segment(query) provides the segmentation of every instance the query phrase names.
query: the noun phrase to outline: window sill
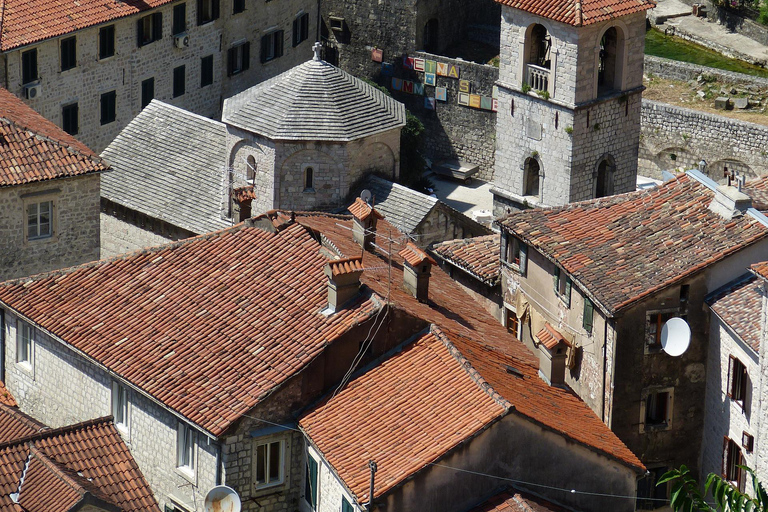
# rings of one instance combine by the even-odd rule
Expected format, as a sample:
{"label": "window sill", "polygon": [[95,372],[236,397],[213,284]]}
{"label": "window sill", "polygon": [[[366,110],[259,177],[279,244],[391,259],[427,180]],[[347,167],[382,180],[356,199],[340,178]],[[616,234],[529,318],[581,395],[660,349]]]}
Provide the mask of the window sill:
{"label": "window sill", "polygon": [[194,484],[196,480],[195,475],[195,470],[186,466],[177,466],[175,469],[176,473],[181,476],[190,483]]}
{"label": "window sill", "polygon": [[103,57],[98,57],[97,61],[102,62],[107,61],[114,58],[115,56],[115,54],[112,55]]}
{"label": "window sill", "polygon": [[20,361],[16,363],[19,368],[23,371],[31,376],[33,375],[33,367],[30,361]]}
{"label": "window sill", "polygon": [[501,260],[503,261],[501,262],[504,266],[505,267],[517,273],[518,274],[522,275],[519,265],[505,261]]}
{"label": "window sill", "polygon": [[256,484],[254,485],[254,489],[252,497],[261,497],[269,495],[281,493],[286,490],[286,482],[284,481],[279,483],[259,486]]}
{"label": "window sill", "polygon": [[671,429],[671,425],[665,422],[664,423],[648,425],[648,424],[644,425],[642,431],[644,433],[648,433],[664,431]]}
{"label": "window sill", "polygon": [[197,26],[201,27],[207,25],[208,25],[216,21],[219,18],[213,18],[215,19],[205,20],[204,20],[198,23]]}
{"label": "window sill", "polygon": [[309,194],[313,194],[316,193],[315,189],[313,188],[305,188],[303,191],[303,193]]}

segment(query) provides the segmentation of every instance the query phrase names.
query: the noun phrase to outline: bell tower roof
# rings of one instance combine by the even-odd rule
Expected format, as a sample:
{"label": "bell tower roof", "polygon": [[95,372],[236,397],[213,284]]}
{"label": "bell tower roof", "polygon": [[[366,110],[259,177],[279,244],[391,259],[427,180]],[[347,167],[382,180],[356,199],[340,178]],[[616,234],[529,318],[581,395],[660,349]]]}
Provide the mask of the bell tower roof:
{"label": "bell tower roof", "polygon": [[495,0],[500,4],[574,26],[583,26],[654,8],[656,4],[654,0]]}

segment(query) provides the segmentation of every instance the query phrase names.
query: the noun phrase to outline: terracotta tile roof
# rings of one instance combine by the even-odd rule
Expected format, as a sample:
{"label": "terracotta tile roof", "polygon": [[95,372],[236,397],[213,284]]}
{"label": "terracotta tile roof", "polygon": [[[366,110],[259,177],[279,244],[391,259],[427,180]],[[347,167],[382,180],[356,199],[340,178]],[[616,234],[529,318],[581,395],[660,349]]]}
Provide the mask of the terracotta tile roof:
{"label": "terracotta tile roof", "polygon": [[169,3],[174,0],[92,0],[82,1],[60,0],[1,0],[0,5],[0,39],[0,51],[7,51],[15,48],[72,32],[160,6]]}
{"label": "terracotta tile roof", "polygon": [[0,187],[27,183],[104,171],[109,168],[91,150],[25,104],[18,98],[4,89],[0,88]]}
{"label": "terracotta tile roof", "polygon": [[749,274],[724,286],[716,291],[707,298],[707,302],[712,310],[746,343],[757,353],[759,353],[761,326],[762,297],[759,291],[761,283],[756,276]]}
{"label": "terracotta tile roof", "polygon": [[411,242],[408,242],[405,248],[398,253],[405,261],[413,267],[416,267],[427,261],[432,264],[436,264],[435,260],[425,252]]}
{"label": "terracotta tile roof", "polygon": [[768,261],[753,264],[750,268],[754,273],[760,276],[765,279],[768,279]]}
{"label": "terracotta tile roof", "polygon": [[11,394],[9,390],[7,389],[2,381],[0,381],[0,404],[12,407],[16,407],[18,405],[14,398]]}
{"label": "terracotta tile roof", "polygon": [[358,323],[377,313],[379,301],[366,297],[328,318],[320,313],[327,303],[327,279],[322,270],[328,261],[319,251],[320,246],[300,225],[293,225],[276,235],[241,223],[233,228],[89,264],[0,284],[0,301],[22,314],[215,436],[223,433],[233,422],[306,365],[324,349],[326,345]]}
{"label": "terracotta tile roof", "polygon": [[503,5],[521,10],[563,23],[575,26],[583,26],[654,8],[657,4],[652,0],[495,0]]}
{"label": "terracotta tile roof", "polygon": [[500,234],[491,235],[446,241],[433,246],[431,251],[440,258],[463,270],[483,282],[492,286],[498,283],[500,279],[500,263],[499,256]]}
{"label": "terracotta tile roof", "polygon": [[233,189],[233,197],[237,202],[241,202],[255,199],[256,197],[253,185],[249,185],[247,186]]}
{"label": "terracotta tile roof", "polygon": [[355,257],[335,260],[328,263],[333,276],[344,274],[349,274],[359,272],[363,272],[364,268],[362,262],[362,257]]}
{"label": "terracotta tile roof", "polygon": [[5,443],[17,439],[35,434],[41,431],[47,427],[33,418],[24,413],[14,406],[0,405],[0,443]]}
{"label": "terracotta tile roof", "polygon": [[[583,290],[608,314],[613,314],[646,296],[698,272],[737,251],[768,236],[768,228],[749,214],[728,221],[708,209],[715,192],[688,175],[682,175],[653,189],[577,203],[553,209],[535,209],[511,214],[499,222],[500,226],[560,265]],[[768,191],[768,177],[762,177],[750,183],[751,188]]]}
{"label": "terracotta tile roof", "polygon": [[570,342],[559,332],[548,323],[545,323],[545,325],[535,336],[545,347],[551,350],[560,343],[563,343],[570,346]]}
{"label": "terracotta tile roof", "polygon": [[104,503],[115,505],[125,511],[160,511],[151,490],[110,418],[101,418],[74,425],[32,434],[0,445],[0,512],[21,512],[11,501],[8,495],[17,491],[22,468],[29,457],[30,467],[25,478],[20,497],[20,505],[31,512],[52,512],[68,510],[88,493]]}
{"label": "terracotta tile roof", "polygon": [[406,478],[440,457],[506,413],[506,409],[486,393],[454,356],[436,331],[424,335],[401,352],[353,380],[345,389],[301,418],[299,424],[361,503],[368,499],[369,477],[368,461],[372,459],[377,462],[375,497],[381,496]]}
{"label": "terracotta tile roof", "polygon": [[379,219],[384,217],[374,208],[369,205],[362,199],[358,197],[352,205],[347,210],[355,217],[361,220],[365,220],[372,215]]}
{"label": "terracotta tile roof", "polygon": [[554,504],[542,498],[526,492],[519,492],[513,489],[505,490],[467,512],[567,512],[569,510]]}

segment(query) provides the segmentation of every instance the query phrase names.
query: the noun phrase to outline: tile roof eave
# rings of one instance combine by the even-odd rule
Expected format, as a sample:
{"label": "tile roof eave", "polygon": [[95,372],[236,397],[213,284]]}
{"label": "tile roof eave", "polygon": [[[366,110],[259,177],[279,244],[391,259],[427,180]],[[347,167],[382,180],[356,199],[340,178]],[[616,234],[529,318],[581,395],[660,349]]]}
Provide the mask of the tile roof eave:
{"label": "tile roof eave", "polygon": [[716,311],[710,307],[710,312],[716,316],[729,333],[732,336],[737,340],[742,349],[751,353],[757,358],[760,357],[758,353],[729,323]]}
{"label": "tile roof eave", "polygon": [[70,175],[63,175],[51,177],[39,178],[33,179],[19,183],[0,183],[0,189],[4,188],[19,187],[32,184],[46,182],[50,182],[58,180],[79,178],[83,176],[90,176],[96,174],[100,174],[107,171],[111,171],[110,167],[109,168],[93,169],[82,173]]}
{"label": "tile roof eave", "polygon": [[500,275],[493,279],[487,279],[479,275],[458,262],[446,257],[431,249],[428,251],[436,258],[447,263],[464,272],[489,287],[494,287],[500,284]]}

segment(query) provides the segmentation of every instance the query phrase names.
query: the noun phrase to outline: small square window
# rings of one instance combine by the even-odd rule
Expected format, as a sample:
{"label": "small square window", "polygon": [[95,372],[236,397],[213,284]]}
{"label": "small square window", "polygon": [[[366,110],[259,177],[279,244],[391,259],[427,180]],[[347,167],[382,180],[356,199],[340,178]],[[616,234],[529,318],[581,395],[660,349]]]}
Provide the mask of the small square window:
{"label": "small square window", "polygon": [[116,119],[116,91],[111,91],[102,94],[100,100],[100,124],[105,125],[115,121]]}
{"label": "small square window", "polygon": [[244,12],[245,8],[245,0],[234,0],[233,3],[233,14],[236,14]]}
{"label": "small square window", "polygon": [[129,427],[129,399],[128,390],[126,387],[115,381],[112,385],[112,407],[111,407],[115,425],[122,430],[127,431]]}
{"label": "small square window", "polygon": [[674,388],[664,388],[662,389],[651,389],[644,391],[641,403],[640,433],[649,432],[656,430],[664,430],[670,428],[672,423],[673,400]]}
{"label": "small square window", "polygon": [[261,37],[261,62],[264,63],[275,59],[283,55],[283,44],[284,30],[278,30]]}
{"label": "small square window", "polygon": [[201,82],[200,84],[201,88],[213,84],[213,55],[209,55],[201,58]]}
{"label": "small square window", "polygon": [[38,80],[38,60],[37,49],[34,48],[29,50],[22,52],[22,84],[27,84]]}
{"label": "small square window", "polygon": [[186,31],[186,3],[181,3],[173,6],[173,14],[172,35],[178,35]]}
{"label": "small square window", "polygon": [[53,232],[52,219],[53,201],[45,201],[41,202],[27,204],[27,238],[30,240],[51,237]]}
{"label": "small square window", "polygon": [[33,327],[25,322],[19,320],[17,326],[17,345],[16,362],[22,364],[31,366],[32,361],[33,339]]}
{"label": "small square window", "polygon": [[61,40],[60,49],[61,55],[61,71],[65,71],[76,67],[77,60],[76,41],[76,37],[69,37]]}
{"label": "small square window", "polygon": [[78,119],[79,115],[77,102],[62,107],[62,126],[63,130],[71,135],[77,135],[79,131],[79,123]]}
{"label": "small square window", "polygon": [[244,42],[233,47],[228,50],[228,75],[231,76],[241,73],[249,69],[250,55],[250,42]]}
{"label": "small square window", "polygon": [[145,46],[162,38],[162,13],[156,12],[143,17],[138,20],[137,30],[138,42],[139,47]]}
{"label": "small square window", "polygon": [[177,442],[177,467],[189,473],[193,473],[195,466],[195,431],[184,423],[178,423]]}
{"label": "small square window", "polygon": [[141,82],[141,109],[145,108],[151,102],[154,97],[154,78],[149,78]]}
{"label": "small square window", "polygon": [[308,39],[309,21],[309,13],[304,13],[296,18],[293,23],[293,47],[297,46],[304,41]]}
{"label": "small square window", "polygon": [[284,453],[285,449],[283,440],[271,442],[257,445],[255,451],[255,483],[257,488],[263,488],[282,484],[284,481]]}
{"label": "small square window", "polygon": [[115,55],[115,25],[108,25],[110,26],[102,27],[99,31],[99,59],[104,59]]}
{"label": "small square window", "polygon": [[185,94],[185,65],[174,68],[173,73],[173,98],[181,96]]}
{"label": "small square window", "polygon": [[202,25],[218,19],[219,15],[219,0],[198,0],[197,5],[197,9],[198,25]]}
{"label": "small square window", "polygon": [[672,318],[678,315],[679,309],[673,309],[658,311],[650,311],[646,313],[646,353],[655,353],[661,351],[661,335],[662,329],[665,323]]}

